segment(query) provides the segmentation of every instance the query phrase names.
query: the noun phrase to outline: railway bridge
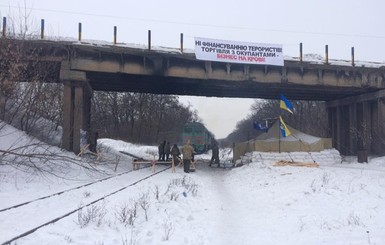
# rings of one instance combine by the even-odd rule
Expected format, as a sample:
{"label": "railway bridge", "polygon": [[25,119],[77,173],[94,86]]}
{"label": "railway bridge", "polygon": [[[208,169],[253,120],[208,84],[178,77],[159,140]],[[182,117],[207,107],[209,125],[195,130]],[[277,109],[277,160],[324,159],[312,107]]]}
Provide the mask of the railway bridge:
{"label": "railway bridge", "polygon": [[[90,109],[92,92],[96,90],[103,91],[134,92],[159,94],[249,98],[278,99],[281,92],[291,100],[310,100],[325,101],[328,113],[329,132],[333,142],[333,146],[342,152],[356,152],[366,144],[365,139],[370,138],[370,152],[385,156],[385,68],[384,64],[366,62],[361,64],[350,61],[303,61],[302,57],[285,59],[284,66],[257,65],[228,63],[198,60],[194,53],[181,49],[157,48],[112,44],[100,44],[81,42],[73,42],[38,40],[23,40],[31,46],[38,47],[42,59],[57,63],[60,67],[59,81],[64,84],[63,132],[62,147],[77,154],[80,150],[80,130],[90,131]],[[357,140],[352,137],[348,130],[353,127],[357,128],[368,136]]]}

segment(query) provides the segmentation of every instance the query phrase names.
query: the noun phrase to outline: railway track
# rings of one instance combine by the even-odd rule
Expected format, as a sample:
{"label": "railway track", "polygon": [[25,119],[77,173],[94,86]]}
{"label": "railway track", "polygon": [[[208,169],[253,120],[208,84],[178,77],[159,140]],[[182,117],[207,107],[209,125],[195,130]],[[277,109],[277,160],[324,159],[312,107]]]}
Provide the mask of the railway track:
{"label": "railway track", "polygon": [[[56,222],[78,211],[83,208],[87,207],[103,200],[141,182],[165,171],[172,167],[167,167],[150,174],[145,171],[130,171],[118,175],[93,182],[40,198],[3,209],[0,213],[0,219],[7,225],[1,228],[0,241],[1,245],[9,245],[13,242],[19,239],[27,236],[45,226]],[[83,193],[88,193],[85,187],[88,187],[93,184],[93,190],[97,190],[99,193],[90,193],[89,197]],[[23,223],[23,220],[33,221]],[[111,192],[111,186],[115,189]]]}
{"label": "railway track", "polygon": [[[58,192],[41,197],[24,202],[17,204],[4,208],[0,209],[0,213],[8,210],[26,205],[37,201],[45,199],[68,192],[74,190],[82,188],[101,182],[120,176],[131,172],[134,170],[129,170],[131,171],[128,171],[111,176],[101,179],[82,185],[71,188]],[[149,168],[150,166],[146,167],[143,168]]]}

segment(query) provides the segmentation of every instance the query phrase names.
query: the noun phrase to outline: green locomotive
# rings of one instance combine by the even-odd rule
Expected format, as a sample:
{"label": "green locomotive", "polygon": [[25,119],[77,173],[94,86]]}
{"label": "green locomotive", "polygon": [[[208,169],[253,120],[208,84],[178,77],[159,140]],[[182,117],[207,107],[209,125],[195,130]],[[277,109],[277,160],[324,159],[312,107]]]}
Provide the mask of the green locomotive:
{"label": "green locomotive", "polygon": [[208,131],[204,125],[204,124],[197,122],[192,122],[190,123],[186,123],[184,126],[182,135],[183,143],[184,143],[188,140],[190,140],[192,145],[194,146],[194,149],[196,153],[200,154],[205,152],[209,150],[210,146],[211,140],[213,137],[212,133]]}

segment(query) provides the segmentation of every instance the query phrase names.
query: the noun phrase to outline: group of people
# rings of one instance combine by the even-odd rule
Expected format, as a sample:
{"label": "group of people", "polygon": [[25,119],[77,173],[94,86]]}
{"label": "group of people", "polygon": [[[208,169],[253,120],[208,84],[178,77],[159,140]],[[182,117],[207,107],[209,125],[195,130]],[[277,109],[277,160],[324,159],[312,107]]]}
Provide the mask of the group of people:
{"label": "group of people", "polygon": [[[169,156],[171,155],[174,163],[181,161],[180,156],[182,152],[182,159],[185,173],[189,173],[191,169],[190,168],[191,163],[194,161],[194,155],[196,153],[192,145],[190,140],[187,140],[182,147],[180,151],[176,143],[170,149],[170,143],[165,140],[159,144],[158,149],[159,157],[158,161],[168,161],[170,160]],[[209,165],[210,167],[213,163],[218,165],[218,167],[220,166],[219,161],[219,150],[218,143],[214,139],[211,141],[212,157]]]}
{"label": "group of people", "polygon": [[164,140],[162,143],[161,141],[158,147],[158,154],[159,156],[158,161],[167,161],[171,160],[169,158],[171,151],[170,144],[171,143]]}
{"label": "group of people", "polygon": [[182,157],[184,168],[184,172],[189,173],[190,171],[190,165],[193,160],[195,152],[193,147],[191,144],[190,140],[187,140],[185,145],[181,148],[181,152],[179,149],[177,145],[178,144],[174,144],[171,149],[170,147],[170,143],[166,141],[161,142],[158,147],[158,151],[159,155],[158,161],[169,161],[170,159],[170,154],[172,157],[172,159],[174,163],[179,163],[181,160],[180,156],[182,152],[183,157]]}

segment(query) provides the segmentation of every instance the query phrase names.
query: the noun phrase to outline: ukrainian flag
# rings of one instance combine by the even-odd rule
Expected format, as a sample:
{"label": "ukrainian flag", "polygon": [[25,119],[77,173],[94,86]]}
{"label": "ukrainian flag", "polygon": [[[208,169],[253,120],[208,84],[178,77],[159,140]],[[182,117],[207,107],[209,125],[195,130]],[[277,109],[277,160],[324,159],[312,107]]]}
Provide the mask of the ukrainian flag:
{"label": "ukrainian flag", "polygon": [[284,122],[281,116],[280,117],[280,124],[279,124],[281,132],[283,136],[283,137],[287,137],[291,135],[291,133]]}
{"label": "ukrainian flag", "polygon": [[290,112],[291,113],[293,113],[293,106],[291,102],[289,101],[281,94],[280,97],[280,108],[281,108]]}

